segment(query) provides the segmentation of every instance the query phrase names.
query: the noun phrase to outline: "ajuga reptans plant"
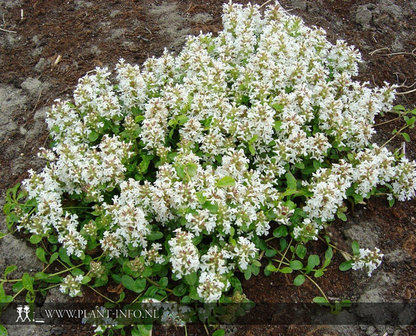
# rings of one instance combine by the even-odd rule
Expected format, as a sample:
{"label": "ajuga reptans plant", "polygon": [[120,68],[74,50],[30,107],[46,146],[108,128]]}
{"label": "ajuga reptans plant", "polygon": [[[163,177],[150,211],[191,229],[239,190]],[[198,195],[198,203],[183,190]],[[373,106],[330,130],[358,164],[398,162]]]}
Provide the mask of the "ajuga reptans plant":
{"label": "ajuga reptans plant", "polygon": [[[346,199],[358,203],[382,190],[390,199],[407,200],[415,196],[415,163],[372,142],[375,115],[391,110],[395,94],[395,87],[372,88],[353,79],[357,73],[360,56],[357,50],[340,40],[331,45],[322,29],[306,27],[298,17],[287,14],[277,3],[265,9],[229,3],[224,5],[223,30],[215,37],[210,33],[189,37],[182,51],[176,56],[166,52],[160,58],[150,58],[141,66],[118,62],[113,73],[106,68],[100,68],[80,79],[72,101],[57,101],[47,114],[47,122],[51,138],[51,148],[42,150],[40,155],[46,160],[45,168],[38,172],[30,171],[30,177],[23,181],[20,197],[10,197],[6,210],[11,225],[32,235],[32,242],[43,244],[44,252],[82,265],[61,276],[61,290],[73,296],[81,295],[83,285],[99,288],[112,280],[141,295],[138,300],[170,300],[174,294],[183,302],[215,302],[244,297],[236,272],[241,271],[247,277],[260,272],[259,256],[265,252],[270,261],[266,271],[301,272],[296,284],[301,284],[309,272],[318,272],[319,259],[310,258],[304,263],[307,243],[316,239],[336,217],[345,219]],[[359,249],[356,245],[355,254],[344,268],[366,269],[369,274],[380,264],[382,255],[379,250]],[[273,264],[273,255],[288,249],[290,245],[300,264],[291,260]],[[264,240],[272,235],[280,241],[280,249],[272,250]],[[332,250],[325,255],[331,260]]]}

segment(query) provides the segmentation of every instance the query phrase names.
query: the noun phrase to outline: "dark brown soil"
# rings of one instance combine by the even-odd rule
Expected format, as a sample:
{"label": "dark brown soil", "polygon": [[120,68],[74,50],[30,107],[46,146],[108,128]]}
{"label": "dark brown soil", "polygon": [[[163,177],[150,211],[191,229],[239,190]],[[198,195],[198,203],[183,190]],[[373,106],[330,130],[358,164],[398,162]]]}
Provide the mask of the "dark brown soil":
{"label": "dark brown soil", "polygon": [[[49,85],[39,96],[31,97],[23,110],[13,116],[13,122],[30,129],[36,110],[51,105],[54,99],[68,97],[80,77],[97,66],[112,66],[122,57],[128,62],[141,64],[147,57],[160,55],[166,47],[174,51],[179,51],[184,33],[197,34],[201,31],[215,33],[221,30],[222,0],[197,1],[185,0],[152,1],[114,0],[89,1],[37,0],[12,2],[0,0],[0,13],[3,17],[3,28],[17,33],[0,32],[0,65],[0,84],[10,85],[18,89],[27,78],[36,78]],[[323,0],[311,1],[282,0],[281,4],[293,13],[301,16],[307,24],[322,27],[327,31],[329,40],[343,39],[359,48],[365,61],[361,67],[359,79],[380,86],[385,81],[402,86],[397,91],[405,92],[415,88],[416,74],[416,1]],[[387,293],[383,293],[383,300],[414,300],[416,293],[416,240],[415,213],[416,201],[397,204],[391,209],[384,198],[370,200],[365,206],[357,207],[348,217],[354,222],[370,221],[378,238],[378,245],[385,254],[398,250],[403,251],[407,258],[384,262],[378,272],[390,273],[394,279]],[[34,166],[37,149],[47,143],[46,128],[42,128],[33,142],[22,145],[25,135],[18,131],[9,132],[0,142],[0,189],[4,191],[27,176],[26,171]],[[246,295],[256,302],[309,302],[320,293],[309,281],[299,288],[292,285],[293,276],[276,274],[269,277],[261,275],[242,282]],[[329,297],[357,300],[372,282],[365,277],[348,272],[342,273],[337,268],[343,258],[337,253],[330,270],[317,281]],[[349,329],[333,326],[241,326],[232,332],[236,335],[353,335]],[[345,232],[351,224],[336,222],[330,230],[334,242],[347,250],[350,242]],[[389,139],[393,129],[401,127],[401,123],[394,122],[378,127],[377,142],[382,143]],[[416,92],[398,96],[396,103],[410,108],[416,106]],[[63,328],[55,335],[92,335],[91,329],[80,327],[76,329]],[[176,20],[174,16],[152,10],[160,6],[169,6],[177,19],[170,32],[166,30],[166,20]],[[413,141],[406,145],[406,155],[416,159],[416,134],[414,129],[408,132]],[[389,335],[416,335],[416,329],[411,327],[395,328]],[[184,335],[183,328],[156,331],[155,335]],[[370,13],[370,20],[356,19],[364,8]],[[204,330],[190,327],[188,335],[204,335]],[[400,147],[403,139],[397,136],[391,143],[392,147]],[[393,119],[392,114],[377,118],[378,123]],[[362,327],[357,335],[375,335]],[[14,166],[18,156],[23,163],[17,170]],[[314,248],[323,253],[322,247],[319,243]],[[261,5],[266,1],[253,1]]]}

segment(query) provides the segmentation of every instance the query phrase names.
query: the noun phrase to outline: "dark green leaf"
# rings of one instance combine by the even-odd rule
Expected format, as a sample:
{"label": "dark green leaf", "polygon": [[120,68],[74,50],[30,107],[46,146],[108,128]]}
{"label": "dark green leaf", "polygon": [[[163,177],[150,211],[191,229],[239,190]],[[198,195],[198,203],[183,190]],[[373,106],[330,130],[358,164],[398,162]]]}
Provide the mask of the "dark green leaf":
{"label": "dark green leaf", "polygon": [[147,237],[148,240],[152,241],[161,239],[163,237],[163,233],[158,231],[159,232],[154,232],[150,233]]}
{"label": "dark green leaf", "polygon": [[287,227],[283,225],[281,225],[273,231],[273,236],[277,238],[283,237],[287,236],[288,232]]}
{"label": "dark green leaf", "polygon": [[193,273],[186,275],[185,275],[184,279],[187,284],[191,286],[195,285],[197,281],[198,277],[196,272],[193,272]]}
{"label": "dark green leaf", "polygon": [[187,291],[187,289],[186,285],[182,284],[181,284],[177,286],[173,289],[173,294],[176,296],[181,297],[185,295]]}
{"label": "dark green leaf", "polygon": [[320,264],[320,259],[318,255],[311,255],[308,257],[307,268],[308,270],[312,270],[314,267]]}
{"label": "dark green leaf", "polygon": [[45,251],[42,247],[38,247],[36,250],[36,255],[40,261],[44,262],[42,263],[47,263],[46,257],[45,255]]}
{"label": "dark green leaf", "polygon": [[268,249],[267,251],[266,249],[265,255],[270,258],[275,256],[277,253],[277,251],[273,249]]}
{"label": "dark green leaf", "polygon": [[352,244],[352,250],[354,255],[358,255],[359,254],[360,246],[359,248],[359,243],[357,241],[353,241]]}
{"label": "dark green leaf", "polygon": [[352,267],[352,265],[353,261],[351,260],[347,261],[346,261],[340,264],[339,269],[341,271],[347,271],[351,269]]}

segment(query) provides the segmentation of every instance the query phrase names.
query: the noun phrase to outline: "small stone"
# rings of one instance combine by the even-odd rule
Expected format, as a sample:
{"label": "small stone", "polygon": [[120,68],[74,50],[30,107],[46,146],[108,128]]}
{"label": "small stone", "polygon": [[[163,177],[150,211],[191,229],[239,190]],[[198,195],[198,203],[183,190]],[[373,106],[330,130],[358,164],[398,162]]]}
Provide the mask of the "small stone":
{"label": "small stone", "polygon": [[375,333],[376,332],[376,328],[373,326],[369,326],[366,331],[366,335],[370,335],[369,336]]}
{"label": "small stone", "polygon": [[370,10],[364,5],[357,7],[356,15],[355,19],[357,23],[361,25],[365,28],[367,28],[372,19],[372,14]]}
{"label": "small stone", "polygon": [[400,6],[396,5],[393,1],[389,0],[382,0],[380,3],[380,9],[386,13],[390,14],[393,18],[398,19],[402,19],[404,15],[404,14]]}
{"label": "small stone", "polygon": [[34,116],[34,120],[39,121],[44,121],[46,118],[47,112],[49,108],[45,107],[36,111],[35,115]]}
{"label": "small stone", "polygon": [[112,30],[111,35],[111,39],[116,39],[120,38],[125,34],[126,30],[125,28],[120,28]]}
{"label": "small stone", "polygon": [[28,93],[31,95],[38,95],[40,90],[42,86],[42,82],[36,78],[34,78],[28,77],[21,85],[22,89],[23,89]]}
{"label": "small stone", "polygon": [[212,20],[213,18],[210,14],[206,13],[197,13],[199,14],[195,14],[191,19],[192,22],[197,23],[203,24],[208,22]]}
{"label": "small stone", "polygon": [[34,69],[35,71],[40,73],[41,72],[44,70],[48,63],[48,61],[44,58],[40,58],[36,65],[35,65]]}
{"label": "small stone", "polygon": [[38,35],[34,35],[32,38],[32,42],[38,47],[41,45],[41,41]]}
{"label": "small stone", "polygon": [[302,10],[306,10],[307,6],[306,0],[292,0],[292,5],[294,8]]}
{"label": "small stone", "polygon": [[19,131],[22,135],[25,135],[27,132],[27,130],[22,126],[20,126]]}

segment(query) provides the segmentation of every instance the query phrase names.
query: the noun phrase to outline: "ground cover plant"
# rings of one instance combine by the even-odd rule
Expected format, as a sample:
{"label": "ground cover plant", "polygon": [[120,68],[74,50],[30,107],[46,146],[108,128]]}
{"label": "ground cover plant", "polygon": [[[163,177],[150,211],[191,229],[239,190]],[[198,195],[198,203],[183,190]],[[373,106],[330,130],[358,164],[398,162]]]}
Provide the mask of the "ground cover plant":
{"label": "ground cover plant", "polygon": [[[33,301],[34,281],[41,288],[52,282],[71,296],[81,295],[81,284],[97,288],[104,286],[111,280],[138,294],[137,300],[166,300],[175,296],[184,303],[244,300],[235,271],[242,271],[247,278],[260,272],[260,257],[271,258],[264,272],[298,272],[294,282],[300,286],[306,278],[322,276],[332,257],[333,247],[329,246],[323,262],[315,255],[307,255],[307,242],[318,239],[320,233],[336,216],[345,220],[346,201],[358,202],[380,192],[392,199],[405,200],[415,196],[415,165],[401,155],[371,143],[375,115],[391,110],[395,87],[372,89],[351,79],[357,72],[358,52],[341,41],[334,45],[327,42],[324,31],[305,27],[299,18],[287,15],[278,5],[268,8],[263,17],[257,7],[228,4],[224,8],[224,29],[217,38],[207,34],[190,38],[182,52],[175,57],[166,52],[162,57],[147,60],[142,68],[119,61],[114,82],[107,69],[98,69],[80,80],[72,102],[57,102],[49,113],[47,121],[52,139],[52,148],[41,153],[47,161],[46,167],[23,182],[23,191],[11,190],[5,209],[11,229],[16,226],[32,235],[31,242],[39,245],[37,255],[46,262],[60,261],[67,269],[56,274],[39,273],[33,278],[27,275],[14,285],[15,297],[27,289],[29,301]],[[366,269],[369,275],[381,262],[381,253],[354,246],[354,256],[345,255],[348,260],[341,268]],[[410,128],[414,122],[411,113],[398,109]],[[279,243],[280,248],[268,247],[270,232]],[[14,297],[3,294],[5,302]],[[318,301],[328,301],[324,294]]]}

